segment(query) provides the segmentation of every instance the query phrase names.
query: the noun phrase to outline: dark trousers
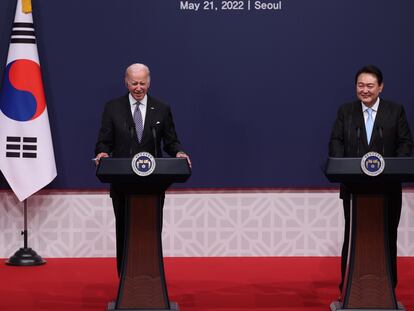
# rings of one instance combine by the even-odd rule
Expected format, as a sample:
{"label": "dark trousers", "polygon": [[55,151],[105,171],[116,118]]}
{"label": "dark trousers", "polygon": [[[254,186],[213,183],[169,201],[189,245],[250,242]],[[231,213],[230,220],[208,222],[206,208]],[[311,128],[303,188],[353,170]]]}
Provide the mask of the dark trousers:
{"label": "dark trousers", "polygon": [[[123,258],[126,239],[126,221],[127,213],[126,196],[122,193],[111,188],[111,195],[115,217],[116,241],[116,248],[117,268],[118,276],[120,276],[122,267]],[[160,221],[161,229],[162,231],[163,217],[163,208],[165,196],[166,195],[162,194],[160,199],[162,208],[160,210]]]}
{"label": "dark trousers", "polygon": [[[398,190],[386,196],[389,203],[387,211],[388,232],[389,232],[388,236],[390,255],[390,262],[393,286],[396,287],[398,279],[397,278],[397,233],[401,214],[402,202],[402,195],[401,190]],[[339,286],[341,291],[342,290],[346,269],[348,253],[349,243],[350,226],[351,222],[350,216],[351,202],[345,199],[343,201],[343,208],[345,220],[345,225],[344,240],[342,249],[341,268],[342,277],[341,282]]]}

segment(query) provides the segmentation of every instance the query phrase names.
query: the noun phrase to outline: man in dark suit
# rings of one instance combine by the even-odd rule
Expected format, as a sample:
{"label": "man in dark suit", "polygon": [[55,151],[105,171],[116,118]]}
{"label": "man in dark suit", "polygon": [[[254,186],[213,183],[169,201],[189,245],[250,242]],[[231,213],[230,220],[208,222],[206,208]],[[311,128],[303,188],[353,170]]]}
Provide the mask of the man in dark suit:
{"label": "man in dark suit", "polygon": [[[145,64],[133,64],[126,69],[125,76],[125,84],[129,92],[123,96],[112,100],[107,103],[103,112],[101,125],[95,150],[97,165],[102,157],[131,157],[139,152],[149,152],[155,157],[162,157],[161,144],[164,150],[169,156],[186,158],[191,167],[190,158],[183,150],[176,133],[171,111],[169,106],[147,94],[150,84],[150,70]],[[117,266],[120,275],[123,252],[125,221],[125,196],[111,184],[110,195],[112,199],[115,214],[116,224]]]}
{"label": "man in dark suit", "polygon": [[[378,98],[383,89],[383,77],[381,72],[377,67],[370,65],[362,68],[358,71],[355,78],[357,101],[344,104],[339,108],[332,132],[329,144],[329,157],[362,157],[366,152],[375,151],[386,157],[405,157],[411,155],[413,144],[410,129],[403,106]],[[401,200],[402,196],[401,183],[390,185],[388,197],[390,204],[387,217],[389,229],[389,244],[391,259],[392,277],[394,288],[397,283],[397,232],[401,211]],[[343,201],[343,205],[345,220],[345,228],[341,267],[342,277],[340,288],[342,290],[347,261],[350,226],[350,193],[342,183],[340,190],[340,197]]]}

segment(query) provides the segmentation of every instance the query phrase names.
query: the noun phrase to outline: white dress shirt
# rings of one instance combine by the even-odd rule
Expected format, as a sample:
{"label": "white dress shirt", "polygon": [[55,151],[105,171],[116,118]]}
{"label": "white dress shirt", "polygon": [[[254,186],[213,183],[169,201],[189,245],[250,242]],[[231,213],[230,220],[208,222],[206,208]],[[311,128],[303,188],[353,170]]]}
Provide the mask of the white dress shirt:
{"label": "white dress shirt", "polygon": [[[378,97],[375,103],[371,108],[372,110],[372,114],[373,122],[375,122],[376,115],[379,107],[379,103],[380,101],[379,97]],[[362,102],[361,101],[363,113],[365,125],[366,123],[368,118],[368,114],[367,109],[370,107],[368,107]]]}
{"label": "white dress shirt", "polygon": [[[140,102],[139,109],[140,109],[143,120],[143,128],[145,125],[145,119],[146,115],[147,107],[148,96],[146,94],[143,99]],[[132,117],[134,116],[134,112],[136,108],[136,105],[138,101],[135,100],[129,92],[129,100],[131,111]]]}

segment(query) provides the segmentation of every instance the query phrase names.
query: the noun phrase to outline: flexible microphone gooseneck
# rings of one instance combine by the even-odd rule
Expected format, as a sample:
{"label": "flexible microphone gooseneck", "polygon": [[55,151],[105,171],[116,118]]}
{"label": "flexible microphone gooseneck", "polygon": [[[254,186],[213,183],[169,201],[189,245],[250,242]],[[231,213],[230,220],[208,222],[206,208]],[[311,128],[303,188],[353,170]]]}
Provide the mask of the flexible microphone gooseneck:
{"label": "flexible microphone gooseneck", "polygon": [[156,125],[154,125],[151,127],[154,143],[154,157],[157,157],[157,140],[156,129]]}
{"label": "flexible microphone gooseneck", "polygon": [[130,125],[129,130],[130,137],[131,141],[130,146],[130,155],[132,158],[133,152],[134,139],[136,132],[136,128],[135,123],[134,123]]}
{"label": "flexible microphone gooseneck", "polygon": [[382,147],[382,156],[385,157],[385,144],[383,134],[383,128],[380,126],[378,126],[377,129],[378,130],[381,141]]}
{"label": "flexible microphone gooseneck", "polygon": [[360,141],[361,131],[360,127],[357,127],[356,130],[357,142],[356,140],[357,146],[357,157],[361,156],[360,155]]}
{"label": "flexible microphone gooseneck", "polygon": [[347,146],[346,155],[349,156],[350,156],[351,152],[351,130],[353,118],[354,110],[354,105],[352,105],[352,108],[350,113],[348,116],[348,122],[347,141],[346,148]]}

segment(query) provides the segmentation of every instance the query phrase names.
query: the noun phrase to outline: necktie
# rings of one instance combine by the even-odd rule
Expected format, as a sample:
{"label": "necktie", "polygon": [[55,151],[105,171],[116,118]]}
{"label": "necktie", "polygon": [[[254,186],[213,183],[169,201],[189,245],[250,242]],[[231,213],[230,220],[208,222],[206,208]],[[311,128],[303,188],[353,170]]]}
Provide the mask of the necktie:
{"label": "necktie", "polygon": [[138,102],[137,102],[133,117],[134,119],[136,130],[137,137],[139,142],[141,142],[143,131],[143,121],[141,112],[139,106],[142,103]]}
{"label": "necktie", "polygon": [[373,110],[370,108],[366,109],[366,110],[368,114],[368,117],[365,125],[366,129],[368,145],[370,142],[374,123],[372,113]]}

